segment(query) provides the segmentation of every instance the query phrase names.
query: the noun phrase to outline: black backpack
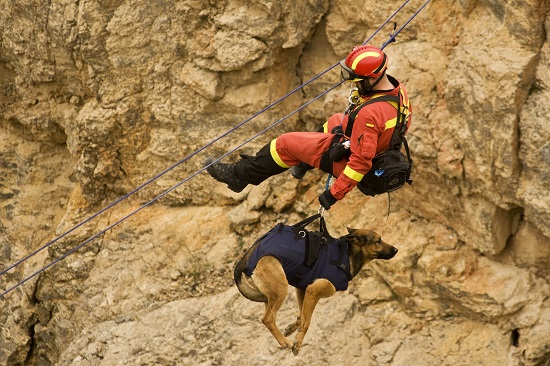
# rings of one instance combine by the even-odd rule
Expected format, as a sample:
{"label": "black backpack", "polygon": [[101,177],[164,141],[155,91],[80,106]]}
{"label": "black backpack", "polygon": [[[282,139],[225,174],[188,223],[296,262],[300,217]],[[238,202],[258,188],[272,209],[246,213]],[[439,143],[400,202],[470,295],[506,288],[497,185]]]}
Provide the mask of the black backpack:
{"label": "black backpack", "polygon": [[[405,183],[412,184],[411,176],[412,162],[407,141],[404,135],[407,129],[406,120],[407,116],[403,110],[403,104],[398,96],[382,96],[370,100],[362,104],[353,110],[349,115],[345,135],[350,137],[355,119],[360,110],[367,105],[381,101],[394,102],[398,104],[396,125],[387,151],[374,157],[372,161],[372,167],[358,184],[358,188],[363,194],[371,196],[388,192],[394,191],[402,187]],[[401,151],[402,144],[405,147],[406,157]]]}

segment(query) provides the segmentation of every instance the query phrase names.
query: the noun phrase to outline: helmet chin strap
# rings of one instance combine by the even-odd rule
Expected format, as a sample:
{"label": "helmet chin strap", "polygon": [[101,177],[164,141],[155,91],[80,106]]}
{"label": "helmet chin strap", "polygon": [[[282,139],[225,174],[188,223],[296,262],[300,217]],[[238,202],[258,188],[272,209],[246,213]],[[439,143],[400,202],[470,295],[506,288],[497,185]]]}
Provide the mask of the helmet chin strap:
{"label": "helmet chin strap", "polygon": [[364,95],[368,95],[373,94],[374,90],[373,89],[382,79],[385,74],[385,72],[384,72],[377,78],[373,84],[368,87],[365,86],[365,80],[362,80],[362,81],[358,83],[358,91],[359,95],[363,96]]}

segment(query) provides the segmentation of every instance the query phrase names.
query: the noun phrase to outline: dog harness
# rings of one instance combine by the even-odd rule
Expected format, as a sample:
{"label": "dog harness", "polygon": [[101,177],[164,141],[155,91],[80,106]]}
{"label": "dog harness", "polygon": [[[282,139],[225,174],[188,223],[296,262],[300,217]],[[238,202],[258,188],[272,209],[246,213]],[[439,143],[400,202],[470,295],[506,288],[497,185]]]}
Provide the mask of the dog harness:
{"label": "dog harness", "polygon": [[348,245],[345,240],[335,239],[319,231],[308,231],[301,227],[284,225],[278,224],[260,239],[261,241],[250,257],[244,271],[246,275],[251,276],[258,262],[263,256],[270,255],[276,257],[281,263],[287,279],[290,285],[303,290],[317,279],[323,278],[329,280],[335,287],[337,291],[343,291],[347,289],[349,280],[351,279],[348,249]]}

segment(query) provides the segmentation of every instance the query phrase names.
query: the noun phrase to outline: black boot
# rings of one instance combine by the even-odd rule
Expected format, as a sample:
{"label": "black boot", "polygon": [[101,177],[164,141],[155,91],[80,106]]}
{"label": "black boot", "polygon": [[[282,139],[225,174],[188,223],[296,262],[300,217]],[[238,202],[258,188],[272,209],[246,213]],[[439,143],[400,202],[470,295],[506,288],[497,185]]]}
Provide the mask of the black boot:
{"label": "black boot", "polygon": [[228,188],[237,193],[241,192],[248,184],[247,182],[240,178],[235,174],[235,164],[227,164],[221,163],[212,158],[209,158],[205,160],[204,166],[210,165],[207,168],[207,172],[216,180],[223,183],[227,184]]}
{"label": "black boot", "polygon": [[314,168],[305,163],[302,162],[297,165],[293,166],[291,169],[291,175],[296,179],[302,179],[309,170],[313,169]]}

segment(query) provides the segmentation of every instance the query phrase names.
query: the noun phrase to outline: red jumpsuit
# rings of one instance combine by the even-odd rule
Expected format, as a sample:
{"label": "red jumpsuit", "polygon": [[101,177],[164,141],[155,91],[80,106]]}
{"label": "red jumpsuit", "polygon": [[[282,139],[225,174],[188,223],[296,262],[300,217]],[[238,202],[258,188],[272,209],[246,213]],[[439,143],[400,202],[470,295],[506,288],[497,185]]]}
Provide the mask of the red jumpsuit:
{"label": "red jumpsuit", "polygon": [[[378,154],[387,150],[394,130],[397,114],[397,103],[391,102],[379,102],[368,105],[361,109],[355,120],[350,141],[351,154],[348,160],[344,159],[338,162],[333,162],[332,173],[337,178],[330,188],[330,192],[334,198],[340,200],[359,183],[372,166],[372,159]],[[328,151],[334,137],[333,133],[305,132],[290,132],[282,135],[272,141],[270,147],[271,156],[281,168],[288,168],[299,163],[304,162],[319,169],[322,155]],[[407,116],[407,128],[410,124],[412,110],[406,92],[398,81],[396,86],[392,91],[375,94],[362,101],[366,101],[384,95],[398,96],[400,92],[404,112]],[[345,132],[349,115],[340,114],[332,115],[325,125],[325,132],[331,132],[332,128],[340,124]]]}

